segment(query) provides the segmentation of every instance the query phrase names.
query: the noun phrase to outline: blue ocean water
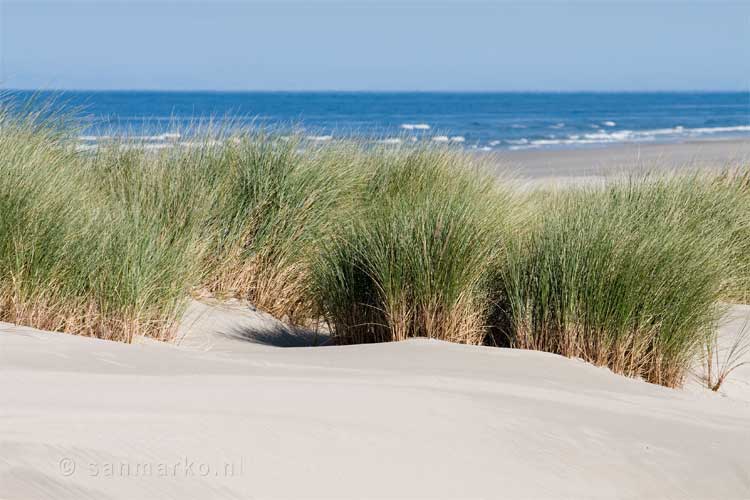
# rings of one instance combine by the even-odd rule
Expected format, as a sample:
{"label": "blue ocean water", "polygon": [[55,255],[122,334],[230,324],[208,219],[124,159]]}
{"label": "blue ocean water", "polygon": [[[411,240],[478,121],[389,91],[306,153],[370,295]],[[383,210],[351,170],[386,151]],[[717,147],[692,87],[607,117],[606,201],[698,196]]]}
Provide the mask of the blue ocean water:
{"label": "blue ocean water", "polygon": [[453,143],[482,150],[576,147],[592,147],[621,143],[663,142],[750,135],[750,92],[577,93],[313,92],[178,92],[144,91],[77,91],[51,92],[11,91],[4,97],[18,103],[34,97],[34,102],[54,102],[54,106],[74,110],[84,127],[82,140],[93,141],[104,135],[125,134],[144,136],[156,141],[165,137],[161,134],[185,134],[198,123],[212,121],[219,126],[260,128],[280,132],[295,130],[320,140],[331,140],[352,136],[389,141],[430,140]]}

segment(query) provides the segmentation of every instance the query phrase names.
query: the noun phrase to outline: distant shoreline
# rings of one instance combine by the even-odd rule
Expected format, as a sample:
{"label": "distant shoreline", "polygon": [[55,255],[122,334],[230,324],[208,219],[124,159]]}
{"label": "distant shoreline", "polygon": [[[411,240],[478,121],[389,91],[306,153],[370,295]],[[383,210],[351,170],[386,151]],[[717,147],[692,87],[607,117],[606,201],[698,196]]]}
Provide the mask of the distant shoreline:
{"label": "distant shoreline", "polygon": [[614,144],[593,148],[547,149],[512,151],[501,151],[488,153],[499,171],[510,171],[517,177],[531,179],[567,180],[587,177],[600,178],[621,173],[655,170],[706,169],[718,169],[730,166],[750,165],[750,137],[743,138],[696,140],[679,143]]}

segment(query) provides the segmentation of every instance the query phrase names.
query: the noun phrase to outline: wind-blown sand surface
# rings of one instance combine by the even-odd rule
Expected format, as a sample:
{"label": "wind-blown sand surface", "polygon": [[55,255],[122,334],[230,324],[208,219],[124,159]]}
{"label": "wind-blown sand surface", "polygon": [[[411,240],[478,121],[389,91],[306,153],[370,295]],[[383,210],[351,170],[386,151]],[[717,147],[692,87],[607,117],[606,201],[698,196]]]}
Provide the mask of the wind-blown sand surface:
{"label": "wind-blown sand surface", "polygon": [[[713,394],[692,382],[686,390],[672,390],[611,374],[608,370],[547,353],[461,345],[425,340],[369,345],[283,348],[268,344],[302,345],[326,339],[296,334],[277,321],[240,305],[218,307],[194,303],[187,315],[179,345],[147,343],[129,345],[2,325],[0,332],[2,378],[0,440],[0,498],[98,499],[308,497],[323,498],[747,498],[750,494],[750,366],[736,371],[724,394]],[[721,334],[725,340],[736,334],[750,317],[750,307],[734,307]]]}

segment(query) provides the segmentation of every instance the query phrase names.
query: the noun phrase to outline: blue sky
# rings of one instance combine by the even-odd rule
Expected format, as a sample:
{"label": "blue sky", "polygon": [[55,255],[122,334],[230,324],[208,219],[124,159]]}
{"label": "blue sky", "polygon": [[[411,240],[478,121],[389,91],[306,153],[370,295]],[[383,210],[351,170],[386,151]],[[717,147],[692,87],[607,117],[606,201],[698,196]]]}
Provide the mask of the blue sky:
{"label": "blue sky", "polygon": [[282,90],[685,90],[689,89],[746,90],[750,85],[750,2],[690,1],[517,2],[480,0],[396,0],[156,1],[1,1],[0,52],[4,88]]}

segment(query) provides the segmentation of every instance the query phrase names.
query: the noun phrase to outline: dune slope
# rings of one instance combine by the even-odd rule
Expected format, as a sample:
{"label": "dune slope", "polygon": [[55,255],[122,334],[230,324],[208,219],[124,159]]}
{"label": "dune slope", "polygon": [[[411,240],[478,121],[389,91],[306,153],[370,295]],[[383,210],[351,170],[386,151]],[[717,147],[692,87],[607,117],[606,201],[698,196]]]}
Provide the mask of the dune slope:
{"label": "dune slope", "polygon": [[[425,340],[373,345],[280,348],[263,341],[273,337],[273,322],[257,313],[218,312],[196,304],[181,345],[144,344],[128,345],[4,325],[0,326],[0,451],[0,497],[12,499],[51,498],[138,498],[363,497],[436,498],[567,497],[584,498],[747,498],[750,494],[750,400],[715,394],[694,387],[679,391],[617,376],[604,369],[546,353],[466,346]],[[739,371],[733,390],[741,396],[749,385],[747,371]],[[727,336],[742,323],[735,318],[727,327]],[[252,335],[256,324],[263,335]],[[748,315],[747,307],[733,312]]]}

